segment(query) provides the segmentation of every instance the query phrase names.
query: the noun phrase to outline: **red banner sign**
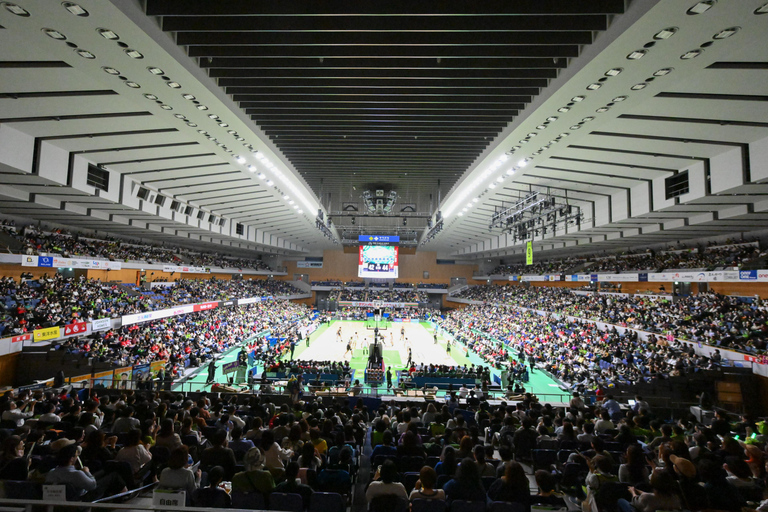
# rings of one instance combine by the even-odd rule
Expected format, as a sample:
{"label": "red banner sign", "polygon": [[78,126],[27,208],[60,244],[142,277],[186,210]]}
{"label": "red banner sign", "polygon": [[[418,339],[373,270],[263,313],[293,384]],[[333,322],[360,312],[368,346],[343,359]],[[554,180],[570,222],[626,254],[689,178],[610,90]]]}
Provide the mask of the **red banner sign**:
{"label": "red banner sign", "polygon": [[217,307],[218,306],[218,302],[211,302],[207,303],[195,304],[193,309],[195,312],[213,309]]}
{"label": "red banner sign", "polygon": [[78,322],[80,323],[75,323],[64,326],[63,331],[63,335],[66,336],[81,334],[87,332],[88,326],[86,322]]}
{"label": "red banner sign", "polygon": [[33,334],[30,333],[26,334],[12,337],[11,340],[12,343],[20,342],[24,341],[28,341],[32,339],[32,335]]}

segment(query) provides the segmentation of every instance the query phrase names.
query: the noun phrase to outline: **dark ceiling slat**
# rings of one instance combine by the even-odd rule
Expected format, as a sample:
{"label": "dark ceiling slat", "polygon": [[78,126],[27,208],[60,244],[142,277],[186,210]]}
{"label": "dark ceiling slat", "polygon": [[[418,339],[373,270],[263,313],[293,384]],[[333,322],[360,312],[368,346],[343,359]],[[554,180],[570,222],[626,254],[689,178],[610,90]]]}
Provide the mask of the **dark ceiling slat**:
{"label": "dark ceiling slat", "polygon": [[237,32],[233,31],[211,32],[177,32],[177,44],[190,47],[190,56],[198,56],[194,49],[195,45],[215,50],[220,47],[222,52],[234,51],[233,47],[292,46],[310,46],[407,45],[426,46],[495,45],[503,46],[516,45],[584,45],[592,43],[593,39],[592,30],[536,31],[526,30],[517,31],[508,29],[492,32],[472,31],[460,32],[423,31],[399,32],[324,32],[321,40],[315,32]]}
{"label": "dark ceiling slat", "polygon": [[475,94],[453,95],[421,95],[404,93],[399,95],[386,94],[372,95],[360,95],[346,94],[324,95],[305,94],[294,99],[283,96],[272,96],[264,95],[260,97],[258,101],[244,101],[240,103],[241,108],[258,108],[264,105],[275,105],[288,104],[300,106],[309,103],[327,104],[340,103],[346,104],[353,103],[367,104],[371,103],[388,105],[392,103],[403,103],[432,105],[442,103],[477,103],[482,104],[491,102],[495,105],[502,105],[527,103],[531,102],[531,96],[511,95],[489,95]]}
{"label": "dark ceiling slat", "polygon": [[400,69],[457,70],[512,69],[558,69],[565,68],[567,64],[565,59],[542,58],[536,57],[528,58],[515,56],[512,52],[508,57],[466,57],[438,59],[433,57],[364,57],[335,57],[331,58],[305,57],[287,58],[278,53],[273,56],[262,55],[239,58],[223,58],[203,59],[199,60],[201,68],[210,68],[212,76],[233,76],[218,74],[227,69],[246,70],[307,68],[311,70],[350,68]]}
{"label": "dark ceiling slat", "polygon": [[507,15],[534,14],[618,14],[624,12],[624,0],[572,0],[568,2],[557,0],[517,0],[513,3],[499,0],[491,0],[476,4],[469,4],[455,0],[443,0],[437,3],[422,4],[402,1],[388,2],[385,7],[376,2],[350,4],[346,2],[324,2],[320,4],[308,1],[266,3],[249,0],[229,0],[225,2],[190,2],[186,0],[148,0],[146,8],[147,14],[153,16],[182,16],[269,15],[273,16],[302,15],[369,15],[382,14],[386,7],[386,12],[398,12],[411,16],[441,14],[450,14],[463,11],[479,15],[495,14],[501,11]]}
{"label": "dark ceiling slat", "polygon": [[577,57],[579,53],[579,45],[473,45],[451,46],[437,45],[429,46],[398,45],[391,43],[386,45],[315,45],[299,46],[295,45],[267,46],[192,46],[189,50],[190,57],[212,58],[214,63],[211,67],[217,67],[216,62],[243,59],[256,55],[267,56],[271,58],[285,58],[289,60],[329,58],[335,60],[339,58],[404,58],[412,59],[421,58],[439,59],[449,65],[452,60],[460,58],[482,58],[486,59],[491,57],[507,59],[518,57],[531,57],[568,58]]}
{"label": "dark ceiling slat", "polygon": [[472,120],[482,119],[507,121],[517,115],[518,110],[490,110],[480,111],[476,109],[449,110],[427,109],[412,109],[408,112],[391,111],[387,110],[377,111],[370,109],[351,109],[316,109],[312,110],[306,109],[259,111],[255,109],[248,109],[248,114],[254,119],[262,120],[303,119],[315,119],[322,120],[327,119],[336,121],[343,120],[353,120],[361,117],[373,119],[414,121],[436,119],[443,122],[462,122],[468,119]]}
{"label": "dark ceiling slat", "polygon": [[329,98],[348,95],[355,96],[379,96],[383,94],[394,95],[402,93],[412,96],[460,96],[465,95],[502,96],[523,95],[528,97],[538,94],[541,89],[527,87],[521,88],[497,87],[431,87],[425,86],[419,87],[414,84],[410,86],[392,87],[333,87],[329,85],[322,86],[290,87],[267,87],[242,94],[233,94],[232,99],[237,102],[246,102],[260,99],[266,96],[272,97],[293,96],[304,96],[310,93],[316,97]]}
{"label": "dark ceiling slat", "polygon": [[489,87],[511,88],[530,87],[542,88],[548,85],[548,78],[536,78],[514,77],[510,78],[488,77],[474,75],[463,78],[459,77],[450,78],[444,77],[421,77],[419,81],[409,78],[401,78],[388,76],[377,78],[349,78],[335,77],[325,78],[297,76],[293,77],[277,78],[263,76],[242,78],[218,78],[219,86],[224,87],[229,94],[257,94],[264,88],[304,87],[313,89],[334,88],[370,87],[379,88],[407,88],[440,87],[468,87],[472,88]]}
{"label": "dark ceiling slat", "polygon": [[163,18],[163,30],[173,32],[183,32],[187,31],[202,32],[221,31],[225,32],[298,31],[320,32],[327,31],[387,31],[391,32],[432,30],[449,31],[501,31],[510,30],[510,26],[524,27],[528,30],[539,31],[605,30],[607,26],[606,15],[569,15],[565,14],[555,16],[521,15],[509,16],[505,15],[451,16],[352,16],[189,16],[180,17],[170,16]]}
{"label": "dark ceiling slat", "polygon": [[[321,78],[334,80],[338,78],[365,78],[401,79],[405,78],[425,80],[433,79],[476,78],[484,79],[493,78],[505,79],[518,78],[524,79],[537,78],[556,78],[558,70],[551,67],[532,67],[510,68],[506,66],[495,68],[439,68],[435,65],[431,67],[410,67],[396,66],[392,68],[381,68],[377,66],[361,67],[357,64],[347,67],[320,67],[319,63],[313,68],[276,66],[257,68],[215,68],[209,69],[209,75],[213,78],[243,78],[253,80],[256,76],[260,80],[264,78]],[[223,86],[226,82],[219,80],[219,84]],[[230,85],[244,85],[232,82]]]}

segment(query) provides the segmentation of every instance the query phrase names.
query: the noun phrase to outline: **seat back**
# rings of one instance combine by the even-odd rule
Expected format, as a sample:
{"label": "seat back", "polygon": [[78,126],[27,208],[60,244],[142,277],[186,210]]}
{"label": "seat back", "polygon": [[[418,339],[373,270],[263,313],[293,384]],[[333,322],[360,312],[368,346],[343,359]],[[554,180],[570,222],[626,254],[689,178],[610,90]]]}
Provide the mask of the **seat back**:
{"label": "seat back", "polygon": [[550,464],[555,464],[558,462],[558,458],[557,451],[555,450],[534,449],[532,452],[532,457],[534,468],[538,469],[541,468],[548,468]]}
{"label": "seat back", "polygon": [[402,482],[406,490],[406,493],[409,494],[414,488],[416,483],[419,479],[421,473],[415,472],[408,472],[404,474]]}
{"label": "seat back", "polygon": [[269,502],[270,510],[276,510],[290,512],[303,512],[303,503],[301,495],[292,493],[272,493],[269,497]]}
{"label": "seat back", "polygon": [[412,512],[446,512],[447,506],[445,500],[435,499],[415,499],[412,503]]}
{"label": "seat back", "polygon": [[523,504],[515,502],[493,501],[488,506],[488,512],[526,512],[526,508]]}
{"label": "seat back", "polygon": [[232,504],[233,508],[239,509],[262,510],[266,508],[264,496],[258,492],[249,492],[235,491],[233,490],[231,494]]}
{"label": "seat back", "polygon": [[337,493],[316,492],[311,495],[310,501],[309,512],[345,512],[346,506],[345,501],[343,496]]}
{"label": "seat back", "polygon": [[407,508],[408,502],[393,494],[388,494],[374,497],[369,504],[368,512],[405,512]]}
{"label": "seat back", "polygon": [[496,477],[494,476],[483,476],[481,478],[483,486],[486,491],[487,492],[490,488],[492,484],[496,481]]}
{"label": "seat back", "polygon": [[486,502],[482,501],[455,500],[451,502],[450,508],[450,512],[486,512]]}
{"label": "seat back", "polygon": [[452,475],[439,475],[437,479],[436,486],[436,488],[442,489],[445,484],[452,479]]}

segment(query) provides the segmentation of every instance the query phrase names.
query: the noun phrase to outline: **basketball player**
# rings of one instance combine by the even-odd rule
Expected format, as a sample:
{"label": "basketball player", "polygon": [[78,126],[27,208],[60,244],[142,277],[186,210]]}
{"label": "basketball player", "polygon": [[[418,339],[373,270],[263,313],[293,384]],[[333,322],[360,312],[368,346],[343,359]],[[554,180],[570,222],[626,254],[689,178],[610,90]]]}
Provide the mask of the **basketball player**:
{"label": "basketball player", "polygon": [[393,334],[394,333],[390,331],[390,346],[394,347]]}
{"label": "basketball player", "polygon": [[408,348],[408,360],[406,366],[409,367],[411,366],[413,362],[412,357],[412,352],[411,348]]}
{"label": "basketball player", "polygon": [[337,331],[336,335],[337,339],[337,341],[343,341],[342,336],[342,330],[341,326],[340,326]]}
{"label": "basketball player", "polygon": [[405,337],[405,331],[404,327],[405,326],[401,327],[400,336],[400,340],[401,342],[404,341]]}
{"label": "basketball player", "polygon": [[354,334],[353,341],[352,345],[353,349],[356,349],[358,344],[359,339],[358,334],[356,331]]}
{"label": "basketball player", "polygon": [[352,349],[353,339],[351,336],[347,344],[346,351],[344,355],[345,358],[347,354],[348,353],[349,353],[351,357],[352,353]]}

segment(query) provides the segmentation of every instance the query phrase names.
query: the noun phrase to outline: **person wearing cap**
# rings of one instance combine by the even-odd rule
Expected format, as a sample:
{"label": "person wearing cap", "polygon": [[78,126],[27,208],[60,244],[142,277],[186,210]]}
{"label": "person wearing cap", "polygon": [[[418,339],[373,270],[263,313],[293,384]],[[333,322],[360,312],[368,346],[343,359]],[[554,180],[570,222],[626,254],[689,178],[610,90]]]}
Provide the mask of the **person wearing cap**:
{"label": "person wearing cap", "polygon": [[271,473],[264,469],[265,458],[259,447],[254,447],[247,452],[243,459],[244,471],[235,474],[232,479],[232,490],[242,492],[258,492],[265,495],[271,492],[275,486],[274,480]]}
{"label": "person wearing cap", "polygon": [[698,482],[696,466],[689,460],[679,456],[671,455],[669,460],[672,464],[672,468],[677,478],[677,483],[681,497],[686,509],[691,510],[700,510],[706,507],[706,500],[702,488]]}

